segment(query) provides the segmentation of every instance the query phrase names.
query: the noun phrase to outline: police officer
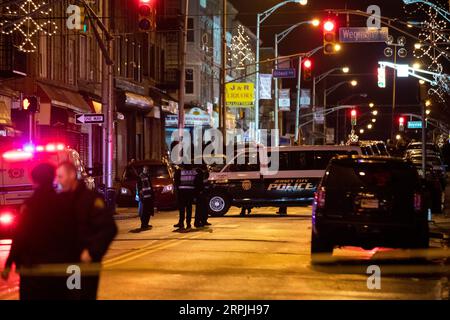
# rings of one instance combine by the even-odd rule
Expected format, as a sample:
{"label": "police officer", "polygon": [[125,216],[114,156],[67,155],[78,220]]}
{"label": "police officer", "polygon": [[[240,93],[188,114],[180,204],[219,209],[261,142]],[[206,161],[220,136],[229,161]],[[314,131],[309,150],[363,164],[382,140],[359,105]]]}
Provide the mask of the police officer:
{"label": "police officer", "polygon": [[107,209],[104,201],[101,196],[87,188],[84,182],[77,179],[77,171],[75,166],[70,162],[63,162],[58,166],[57,173],[57,180],[62,190],[60,196],[63,200],[63,206],[60,210],[70,211],[75,215],[78,240],[78,245],[79,261],[85,264],[81,269],[81,289],[79,293],[79,299],[86,300],[95,300],[97,296],[101,261],[113,239],[117,233],[117,228],[113,216],[113,212]]}
{"label": "police officer", "polygon": [[194,226],[198,228],[198,227],[202,227],[212,225],[208,222],[207,199],[207,191],[205,187],[208,180],[208,172],[206,166],[203,166],[197,169],[199,173],[196,181],[197,193],[196,202],[195,219]]}
{"label": "police officer", "polygon": [[[6,262],[5,269],[2,274],[2,278],[7,280],[13,262],[20,273],[20,300],[27,300],[62,300],[71,299],[72,295],[66,284],[67,275],[66,270],[69,265],[76,264],[79,260],[79,256],[76,220],[68,210],[61,210],[61,203],[53,187],[53,183],[55,176],[55,167],[49,164],[43,163],[36,166],[30,174],[35,187],[33,195],[22,205],[9,256]],[[40,274],[39,271],[50,271],[50,274]]]}
{"label": "police officer", "polygon": [[185,165],[182,167],[177,169],[175,173],[174,180],[175,189],[177,193],[178,198],[179,216],[179,222],[173,226],[176,228],[184,229],[184,222],[186,219],[186,229],[190,229],[191,225],[192,211],[193,199],[198,196],[200,185],[199,179],[202,179],[200,170],[195,168],[190,165]]}
{"label": "police officer", "polygon": [[154,194],[149,173],[149,166],[144,166],[141,174],[139,175],[136,186],[138,194],[139,200],[139,214],[141,221],[141,231],[149,230],[153,226],[149,225],[150,219],[154,214]]}

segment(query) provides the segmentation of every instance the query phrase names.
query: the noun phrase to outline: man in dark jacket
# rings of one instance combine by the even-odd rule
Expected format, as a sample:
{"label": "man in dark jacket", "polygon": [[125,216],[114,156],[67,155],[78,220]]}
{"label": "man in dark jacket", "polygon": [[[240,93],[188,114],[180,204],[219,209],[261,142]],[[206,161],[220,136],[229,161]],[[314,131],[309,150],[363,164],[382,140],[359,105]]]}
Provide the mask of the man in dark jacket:
{"label": "man in dark jacket", "polygon": [[101,261],[117,232],[117,228],[111,211],[106,208],[105,203],[101,196],[90,190],[85,186],[84,182],[77,179],[77,173],[76,168],[71,162],[65,162],[60,164],[57,170],[57,179],[62,189],[61,197],[64,201],[64,209],[73,212],[77,221],[77,225],[79,261],[89,266],[87,272],[82,271],[80,298],[84,300],[95,300],[97,296]]}
{"label": "man in dark jacket", "polygon": [[136,187],[139,199],[139,214],[141,221],[141,231],[149,230],[153,226],[149,225],[150,219],[154,214],[154,194],[151,182],[151,178],[149,174],[149,167],[144,165],[142,173],[138,177]]}
{"label": "man in dark jacket", "polygon": [[202,177],[201,170],[197,169],[190,165],[185,165],[179,168],[175,171],[174,180],[175,191],[177,192],[178,205],[179,209],[179,223],[174,225],[175,228],[184,229],[184,222],[186,219],[186,230],[191,228],[192,211],[193,199],[197,197],[201,186],[200,187]]}
{"label": "man in dark jacket", "polygon": [[49,164],[40,164],[33,169],[31,174],[32,180],[36,187],[33,194],[23,205],[20,212],[9,256],[2,274],[2,278],[7,279],[13,262],[21,275],[20,284],[20,299],[25,300],[43,299],[48,300],[61,300],[73,298],[73,293],[68,288],[66,282],[67,276],[66,272],[69,265],[76,264],[79,260],[78,242],[74,216],[68,211],[61,210],[61,203],[53,187],[53,183],[55,176],[55,168]]}

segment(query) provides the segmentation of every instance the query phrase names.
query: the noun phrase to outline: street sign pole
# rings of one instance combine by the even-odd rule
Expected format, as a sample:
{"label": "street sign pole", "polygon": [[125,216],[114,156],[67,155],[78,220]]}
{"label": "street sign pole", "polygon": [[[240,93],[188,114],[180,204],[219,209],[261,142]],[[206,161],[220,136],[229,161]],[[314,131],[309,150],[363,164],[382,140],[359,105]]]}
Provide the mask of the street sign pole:
{"label": "street sign pole", "polygon": [[302,56],[299,56],[298,68],[298,72],[297,91],[296,110],[295,132],[295,140],[297,144],[300,144],[299,130],[300,112],[300,100],[301,80],[301,72],[302,60]]}

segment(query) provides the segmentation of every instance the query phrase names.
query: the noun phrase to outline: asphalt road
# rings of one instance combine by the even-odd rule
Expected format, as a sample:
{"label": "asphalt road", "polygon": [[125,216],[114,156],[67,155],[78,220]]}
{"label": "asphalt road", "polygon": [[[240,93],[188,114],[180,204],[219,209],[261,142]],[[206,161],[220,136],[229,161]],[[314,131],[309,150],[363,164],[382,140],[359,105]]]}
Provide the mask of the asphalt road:
{"label": "asphalt road", "polygon": [[[160,212],[152,220],[153,229],[145,232],[135,233],[129,232],[139,225],[138,218],[130,218],[117,221],[120,231],[105,258],[99,293],[99,299],[439,299],[448,299],[448,281],[443,272],[445,268],[440,249],[430,249],[426,254],[439,252],[433,260],[411,259],[416,252],[382,249],[367,251],[355,248],[334,249],[335,262],[315,268],[310,263],[311,208],[289,208],[288,216],[277,216],[275,208],[263,208],[254,210],[250,216],[240,218],[238,209],[234,207],[226,217],[209,219],[213,226],[188,232],[174,232],[173,224],[177,222],[177,212]],[[8,283],[0,282],[0,299],[17,299],[18,275],[14,275]],[[367,267],[374,264],[381,267],[381,289],[367,289]],[[7,241],[0,245],[0,266],[4,263],[9,247]],[[408,258],[394,260],[401,256]],[[433,243],[434,248],[441,244]]]}

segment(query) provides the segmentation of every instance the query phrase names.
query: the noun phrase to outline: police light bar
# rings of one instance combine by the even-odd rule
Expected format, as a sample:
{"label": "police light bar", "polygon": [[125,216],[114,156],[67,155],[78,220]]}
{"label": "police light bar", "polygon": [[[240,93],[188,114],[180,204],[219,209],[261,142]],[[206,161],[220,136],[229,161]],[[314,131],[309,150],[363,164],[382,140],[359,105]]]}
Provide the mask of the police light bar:
{"label": "police light bar", "polygon": [[29,152],[22,150],[11,150],[13,151],[8,151],[4,153],[3,153],[2,157],[6,160],[15,161],[22,161],[30,159],[34,156],[33,155],[31,152]]}

